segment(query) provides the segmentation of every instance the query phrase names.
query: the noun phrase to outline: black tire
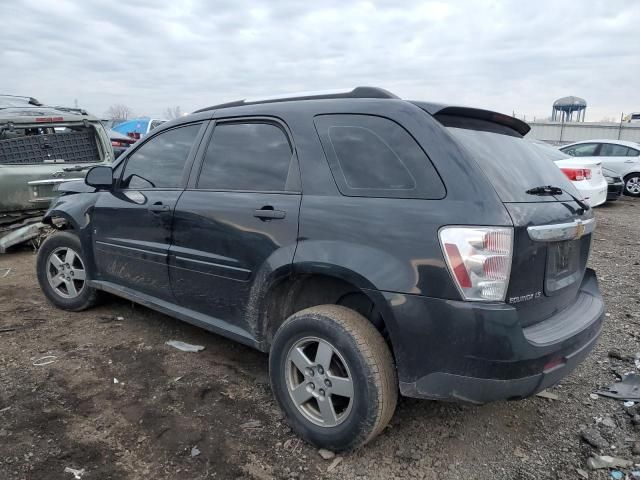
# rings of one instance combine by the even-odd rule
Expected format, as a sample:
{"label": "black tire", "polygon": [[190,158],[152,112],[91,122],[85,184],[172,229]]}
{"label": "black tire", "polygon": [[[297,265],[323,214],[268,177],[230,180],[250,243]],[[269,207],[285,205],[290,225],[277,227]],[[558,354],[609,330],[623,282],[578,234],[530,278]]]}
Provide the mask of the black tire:
{"label": "black tire", "polygon": [[[57,307],[65,310],[74,311],[81,311],[91,307],[97,303],[99,292],[89,286],[87,276],[86,263],[80,240],[75,234],[66,231],[62,232],[58,232],[47,238],[40,247],[37,257],[37,276],[41,289],[48,300]],[[76,266],[82,265],[85,273],[85,280],[81,285],[79,280],[72,280],[74,288],[78,287],[77,291],[77,295],[66,298],[55,289],[51,284],[47,273],[51,271],[50,259],[55,252],[60,251],[64,252],[67,249],[71,249],[77,256],[80,263],[74,259]],[[73,265],[67,268],[72,269]],[[76,273],[79,270],[73,269]],[[68,292],[70,296],[72,292]]]}
{"label": "black tire", "polygon": [[640,197],[640,173],[632,173],[625,176],[624,181],[625,182],[624,187],[624,194],[628,196],[636,197]]}
{"label": "black tire", "polygon": [[[353,310],[337,305],[323,305],[309,308],[294,314],[281,325],[274,338],[270,353],[269,365],[272,390],[292,429],[301,437],[313,445],[335,451],[351,450],[365,444],[381,433],[392,417],[397,403],[398,389],[396,370],[392,355],[382,336],[368,320]],[[352,383],[353,396],[340,423],[334,426],[318,426],[304,414],[294,402],[290,390],[288,377],[292,364],[288,356],[295,346],[310,338],[326,342],[335,350],[331,357],[333,362],[346,362]],[[343,397],[323,393],[323,398],[332,399],[332,407],[336,401],[345,401]],[[319,407],[319,398],[308,400]],[[311,378],[304,375],[300,385]],[[316,382],[322,387],[322,379]]]}

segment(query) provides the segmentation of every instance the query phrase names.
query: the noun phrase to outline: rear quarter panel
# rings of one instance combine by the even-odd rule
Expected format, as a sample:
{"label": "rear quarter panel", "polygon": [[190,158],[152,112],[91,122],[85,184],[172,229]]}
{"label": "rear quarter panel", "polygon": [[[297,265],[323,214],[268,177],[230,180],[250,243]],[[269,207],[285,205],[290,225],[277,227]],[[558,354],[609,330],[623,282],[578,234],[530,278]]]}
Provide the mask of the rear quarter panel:
{"label": "rear quarter panel", "polygon": [[282,112],[295,139],[301,169],[303,192],[300,215],[299,240],[293,268],[321,267],[328,273],[334,267],[353,272],[353,277],[363,279],[361,287],[397,292],[457,299],[459,294],[452,282],[439,245],[438,229],[445,225],[512,225],[511,220],[495,191],[473,162],[468,161],[464,154],[443,127],[423,110],[406,102],[389,100],[369,101],[316,102],[314,114],[334,113],[368,114],[386,117],[402,125],[421,146],[433,163],[448,190],[444,199],[436,200],[375,198],[342,196],[338,191],[313,122],[313,114],[305,115],[299,112]]}

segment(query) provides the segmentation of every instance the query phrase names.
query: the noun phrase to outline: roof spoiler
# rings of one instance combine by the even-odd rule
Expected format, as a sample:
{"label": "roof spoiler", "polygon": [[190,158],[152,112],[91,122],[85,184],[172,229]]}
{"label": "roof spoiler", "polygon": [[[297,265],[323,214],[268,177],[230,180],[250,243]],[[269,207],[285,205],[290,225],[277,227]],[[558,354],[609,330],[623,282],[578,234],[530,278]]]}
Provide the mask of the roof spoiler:
{"label": "roof spoiler", "polygon": [[525,122],[514,117],[487,110],[467,107],[453,106],[449,106],[424,102],[412,102],[435,117],[443,116],[443,115],[468,118],[483,120],[501,125],[513,130],[522,136],[526,135],[530,131],[531,127]]}

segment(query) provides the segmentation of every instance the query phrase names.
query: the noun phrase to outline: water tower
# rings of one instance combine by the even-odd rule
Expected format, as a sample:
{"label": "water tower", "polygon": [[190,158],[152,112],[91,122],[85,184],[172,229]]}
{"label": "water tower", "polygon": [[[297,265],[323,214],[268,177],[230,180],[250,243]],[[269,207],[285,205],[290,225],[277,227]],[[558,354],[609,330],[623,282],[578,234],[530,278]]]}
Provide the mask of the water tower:
{"label": "water tower", "polygon": [[570,122],[574,121],[579,122],[584,122],[587,104],[585,100],[581,98],[573,96],[568,96],[556,100],[553,104],[552,117],[552,121]]}

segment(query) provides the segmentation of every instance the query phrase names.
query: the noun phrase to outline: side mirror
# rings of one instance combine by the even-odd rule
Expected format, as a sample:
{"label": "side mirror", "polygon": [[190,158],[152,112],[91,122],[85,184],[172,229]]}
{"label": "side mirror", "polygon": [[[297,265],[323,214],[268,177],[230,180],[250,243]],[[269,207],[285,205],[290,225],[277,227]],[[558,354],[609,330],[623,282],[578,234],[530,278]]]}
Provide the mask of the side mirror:
{"label": "side mirror", "polygon": [[113,184],[113,172],[111,168],[107,166],[95,166],[89,170],[85,178],[85,182],[86,184],[99,190],[108,190],[112,188]]}

